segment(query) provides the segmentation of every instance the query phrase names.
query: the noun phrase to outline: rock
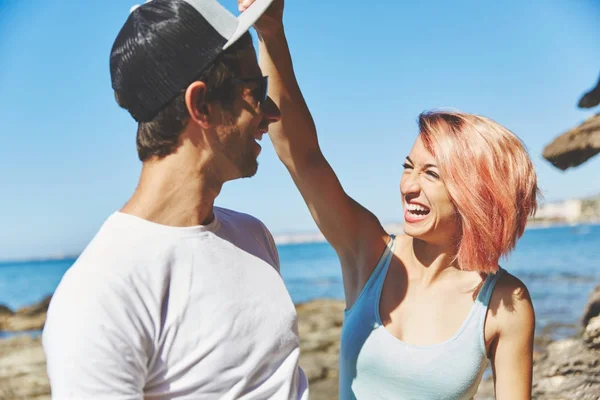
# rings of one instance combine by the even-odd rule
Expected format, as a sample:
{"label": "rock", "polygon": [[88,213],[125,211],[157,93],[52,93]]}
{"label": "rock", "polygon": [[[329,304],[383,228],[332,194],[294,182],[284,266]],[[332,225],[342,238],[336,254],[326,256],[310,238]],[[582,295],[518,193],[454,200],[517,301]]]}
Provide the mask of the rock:
{"label": "rock", "polygon": [[9,316],[15,315],[14,314],[14,312],[8,307],[2,304],[0,304],[0,317]]}
{"label": "rock", "polygon": [[600,78],[595,87],[591,89],[583,95],[580,99],[578,103],[578,107],[583,108],[592,108],[600,104]]}
{"label": "rock", "polygon": [[534,365],[533,372],[533,388],[532,392],[533,398],[543,400],[558,399],[597,400],[600,392],[600,351],[590,350],[579,337],[554,342],[548,345],[546,352]]}
{"label": "rock", "polygon": [[580,125],[571,129],[555,138],[553,142],[546,146],[543,151],[543,157],[559,169],[563,170],[580,165],[584,163],[591,158],[600,153],[600,114],[589,118]]}
{"label": "rock", "polygon": [[10,317],[0,317],[0,330],[3,331],[16,332],[34,330],[42,330],[46,319],[46,313],[35,316],[29,317],[24,317],[17,315]]}
{"label": "rock", "polygon": [[25,307],[17,310],[16,314],[22,316],[34,316],[42,314],[46,315],[51,299],[51,295],[47,296],[41,301],[31,306]]}
{"label": "rock", "polygon": [[591,293],[586,305],[584,309],[582,320],[582,325],[584,330],[588,323],[591,319],[599,315],[600,315],[600,285],[598,285]]}
{"label": "rock", "polygon": [[301,352],[300,364],[308,378],[310,386],[310,400],[336,400],[338,396],[338,372],[339,344],[345,304],[341,301],[325,300],[318,300],[297,305]]}
{"label": "rock", "polygon": [[588,347],[592,349],[600,350],[600,315],[591,319],[588,323],[584,332],[583,333],[582,338]]}
{"label": "rock", "polygon": [[41,330],[45,324],[46,314],[29,317],[25,317],[17,315],[11,316],[0,316],[0,331],[4,331],[15,332],[33,330]]}
{"label": "rock", "polygon": [[[571,338],[563,340],[552,342],[542,351],[534,355],[532,398],[538,400],[598,400],[600,392],[600,351],[590,350],[580,338]],[[491,377],[482,381],[474,400],[494,400],[494,393],[493,380]],[[600,317],[596,318],[600,321]]]}
{"label": "rock", "polygon": [[41,301],[31,306],[22,308],[11,314],[6,313],[2,314],[0,311],[0,331],[10,331],[14,332],[32,330],[41,330],[44,325],[48,308],[52,296],[48,296]]}
{"label": "rock", "polygon": [[40,338],[33,339],[29,336],[25,335],[20,337],[10,339],[0,340],[0,399],[10,400],[25,399],[50,400],[50,388],[48,379],[46,374],[45,357],[42,347]]}

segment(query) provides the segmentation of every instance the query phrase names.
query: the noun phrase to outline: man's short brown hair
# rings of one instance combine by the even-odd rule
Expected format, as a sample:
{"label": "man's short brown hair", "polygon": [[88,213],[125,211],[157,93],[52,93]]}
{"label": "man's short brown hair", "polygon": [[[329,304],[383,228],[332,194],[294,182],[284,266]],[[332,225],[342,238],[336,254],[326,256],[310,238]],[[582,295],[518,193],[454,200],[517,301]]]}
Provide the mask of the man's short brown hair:
{"label": "man's short brown hair", "polygon": [[[155,157],[164,157],[174,152],[179,142],[179,136],[188,122],[189,114],[185,102],[185,88],[166,105],[151,121],[138,123],[136,143],[139,159],[143,162]],[[239,62],[240,54],[252,44],[250,33],[245,33],[239,40],[226,50],[193,81],[204,81],[207,86],[205,101],[213,101],[218,102],[225,108],[231,108],[234,96],[234,88],[230,81],[240,75],[240,67]],[[119,93],[115,92],[116,101],[121,107],[127,108],[119,99]]]}

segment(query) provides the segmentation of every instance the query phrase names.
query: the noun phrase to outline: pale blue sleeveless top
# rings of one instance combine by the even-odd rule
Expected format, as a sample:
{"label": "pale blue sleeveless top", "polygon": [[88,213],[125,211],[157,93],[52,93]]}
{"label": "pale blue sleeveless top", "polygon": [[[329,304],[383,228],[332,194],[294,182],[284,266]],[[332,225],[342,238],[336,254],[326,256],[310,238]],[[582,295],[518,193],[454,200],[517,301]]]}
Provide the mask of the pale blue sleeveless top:
{"label": "pale blue sleeveless top", "polygon": [[339,400],[414,399],[471,399],[476,393],[487,363],[484,334],[484,323],[490,298],[494,287],[503,270],[486,278],[473,306],[459,330],[449,339],[439,344],[424,346],[413,345],[400,341],[385,329],[379,314],[379,305],[382,288],[393,253],[394,236],[391,240],[376,267],[352,308],[345,311],[341,337],[339,386]]}

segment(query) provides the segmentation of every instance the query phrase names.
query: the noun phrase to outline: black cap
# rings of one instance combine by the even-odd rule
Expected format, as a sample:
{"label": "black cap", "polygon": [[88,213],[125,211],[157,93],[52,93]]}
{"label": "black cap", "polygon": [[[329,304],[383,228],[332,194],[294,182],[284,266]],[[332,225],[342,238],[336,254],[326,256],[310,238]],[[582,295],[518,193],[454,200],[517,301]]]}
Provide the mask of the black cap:
{"label": "black cap", "polygon": [[133,10],[120,31],[112,47],[110,58],[110,67],[112,87],[118,94],[120,102],[138,123],[152,120],[158,112],[183,90],[211,64],[221,52],[237,41],[254,23],[266,9],[273,0],[258,0],[237,18],[215,0],[151,0]]}

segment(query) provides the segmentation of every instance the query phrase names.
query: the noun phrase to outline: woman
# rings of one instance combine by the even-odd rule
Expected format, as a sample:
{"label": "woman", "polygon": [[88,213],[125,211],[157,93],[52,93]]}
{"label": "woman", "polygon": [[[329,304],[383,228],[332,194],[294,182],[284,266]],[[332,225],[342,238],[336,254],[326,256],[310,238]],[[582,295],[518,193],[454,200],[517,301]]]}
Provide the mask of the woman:
{"label": "woman", "polygon": [[400,183],[404,214],[404,235],[390,237],[375,216],[347,195],[320,150],[313,121],[296,82],[282,24],[283,2],[276,0],[256,25],[259,35],[261,69],[270,79],[269,96],[281,110],[281,123],[272,125],[269,133],[279,156],[288,169],[321,231],[336,251],[341,262],[347,308],[342,332],[340,362],[340,399],[471,399],[476,392],[488,359],[492,365],[497,399],[529,399],[531,390],[534,314],[530,298],[523,283],[498,266],[499,259],[513,249],[524,230],[527,218],[535,212],[537,188],[535,171],[523,145],[514,134],[488,118],[457,112],[429,112],[419,116],[419,134],[405,161]]}

